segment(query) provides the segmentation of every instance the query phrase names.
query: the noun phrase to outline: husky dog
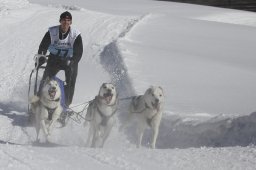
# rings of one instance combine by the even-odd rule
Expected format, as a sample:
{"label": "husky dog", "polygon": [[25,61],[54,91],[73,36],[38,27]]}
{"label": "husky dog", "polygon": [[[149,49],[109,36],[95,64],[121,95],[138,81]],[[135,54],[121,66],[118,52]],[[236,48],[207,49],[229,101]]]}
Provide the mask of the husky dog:
{"label": "husky dog", "polygon": [[103,83],[100,88],[99,93],[95,98],[95,99],[90,102],[87,110],[86,117],[85,125],[89,122],[91,123],[90,124],[86,146],[91,147],[103,147],[104,144],[109,135],[112,128],[115,122],[115,118],[114,116],[117,110],[117,94],[116,89],[114,85],[110,83]]}
{"label": "husky dog", "polygon": [[44,81],[42,89],[40,93],[40,97],[36,96],[32,96],[30,99],[31,108],[32,112],[35,116],[35,126],[37,135],[36,139],[38,143],[39,141],[39,134],[41,129],[42,129],[46,137],[47,142],[49,142],[49,136],[51,135],[52,129],[56,121],[60,116],[60,113],[61,115],[63,109],[61,105],[61,90],[57,81],[53,79],[47,78],[46,77],[45,83]]}
{"label": "husky dog", "polygon": [[161,120],[163,107],[164,97],[163,90],[161,87],[153,86],[146,90],[146,91],[144,95],[136,96],[133,97],[130,104],[129,109],[129,113],[128,117],[126,121],[121,127],[122,130],[130,121],[134,117],[137,123],[137,147],[139,148],[141,145],[141,143],[144,131],[146,127],[150,127],[153,131],[153,135],[151,139],[151,148],[155,149],[156,140],[158,136],[160,122]]}

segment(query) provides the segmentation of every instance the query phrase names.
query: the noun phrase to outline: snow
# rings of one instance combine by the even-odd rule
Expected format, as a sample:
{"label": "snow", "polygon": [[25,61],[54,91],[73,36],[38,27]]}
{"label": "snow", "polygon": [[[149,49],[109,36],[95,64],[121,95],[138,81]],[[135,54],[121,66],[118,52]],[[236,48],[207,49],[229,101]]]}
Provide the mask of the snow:
{"label": "snow", "polygon": [[[1,35],[0,52],[1,56],[0,71],[0,169],[112,169],[243,169],[255,169],[256,161],[256,111],[255,107],[256,95],[255,45],[256,13],[248,12],[195,5],[147,0],[110,0],[106,1],[98,0],[76,0],[72,1],[62,0],[51,1],[47,0],[0,0]],[[135,145],[135,131],[133,127],[129,127],[125,132],[118,132],[126,113],[126,101],[122,101],[117,116],[117,123],[103,149],[84,148],[88,128],[79,123],[69,120],[67,127],[55,129],[51,137],[52,144],[35,144],[35,129],[27,125],[27,95],[29,75],[34,66],[33,56],[37,51],[40,42],[48,27],[58,24],[59,14],[66,10],[70,10],[73,16],[73,26],[81,31],[84,44],[84,54],[79,65],[79,69],[73,107],[93,99],[98,92],[100,85],[104,82],[112,82],[116,84],[120,98],[128,97],[137,94],[142,94],[151,85],[159,85],[163,87],[166,99],[164,113],[155,150],[149,149],[150,130],[146,131],[142,148],[137,149]],[[62,72],[57,76],[64,77]],[[73,108],[80,110],[82,106]]]}
{"label": "snow", "polygon": [[219,148],[204,148],[184,150],[185,149],[161,150],[154,150],[156,151],[145,149],[140,150],[120,149],[82,149],[78,147],[54,147],[42,148],[26,146],[27,147],[17,146],[12,146],[8,145],[1,148],[0,156],[5,158],[1,160],[1,166],[5,167],[5,169],[75,169],[79,170],[82,169],[105,169],[110,170],[127,169],[131,170],[142,169],[186,169],[184,170],[193,169],[224,169],[222,170],[231,169],[254,169],[255,162],[250,161],[255,159],[256,152],[255,148],[249,147],[242,148],[238,147],[226,148],[221,149]]}

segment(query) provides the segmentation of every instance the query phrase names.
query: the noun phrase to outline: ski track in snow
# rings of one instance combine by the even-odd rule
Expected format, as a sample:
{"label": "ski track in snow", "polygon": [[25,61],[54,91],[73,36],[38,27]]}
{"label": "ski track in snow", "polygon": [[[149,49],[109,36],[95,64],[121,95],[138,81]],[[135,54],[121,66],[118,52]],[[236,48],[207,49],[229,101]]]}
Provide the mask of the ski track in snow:
{"label": "ski track in snow", "polygon": [[[1,110],[0,120],[10,125],[0,129],[0,140],[16,143],[32,143],[34,136],[33,128],[26,127],[26,100],[25,102],[28,77],[33,65],[32,57],[37,50],[39,42],[47,28],[43,27],[38,30],[38,25],[49,25],[49,22],[55,24],[55,16],[59,14],[62,8],[71,10],[75,10],[74,15],[82,14],[84,18],[84,22],[76,25],[80,28],[81,32],[91,36],[84,37],[86,55],[94,62],[102,66],[111,77],[111,81],[116,85],[119,92],[119,97],[124,97],[136,95],[124,61],[118,45],[118,40],[124,38],[127,33],[132,30],[133,26],[140,22],[145,16],[129,17],[122,17],[88,11],[77,7],[60,5],[53,8],[48,8],[29,4],[31,5],[23,7],[19,10],[25,10],[30,9],[29,15],[21,22],[15,22],[7,28],[0,26],[9,35],[0,35],[3,40],[0,45],[2,54],[0,66],[3,68],[0,72],[1,76],[0,80],[1,84],[0,94],[2,94],[1,102],[0,106]],[[256,143],[256,112],[250,115],[238,117],[226,117],[224,116],[210,117],[203,121],[195,118],[188,119],[177,115],[164,114],[157,143],[157,147],[162,149],[173,148],[183,148],[208,146],[212,147],[235,146],[246,146]],[[115,166],[126,169],[138,169],[136,165],[133,165],[121,158],[115,158],[103,152],[100,153],[87,151],[86,155],[104,164],[110,164],[115,161]],[[11,9],[1,6],[0,11],[0,17],[13,17],[14,13]],[[82,134],[78,132],[73,140],[78,140],[78,142],[70,141],[69,145],[76,145],[81,146],[83,142],[82,137],[77,137]],[[128,129],[125,135],[130,142],[134,144],[134,130]],[[150,132],[147,130],[142,144],[147,147]],[[66,128],[66,133],[71,132],[67,128],[81,129],[73,123]],[[124,115],[126,111],[118,111],[120,123]],[[56,140],[57,142],[62,141],[64,135],[60,135]],[[121,103],[120,110],[125,109],[126,103]],[[51,19],[44,17],[45,14],[53,16]],[[14,96],[19,101],[8,102],[13,100]],[[60,134],[62,130],[57,130],[56,134]],[[13,47],[14,51],[7,51]],[[31,41],[23,42],[24,39]],[[21,35],[19,30],[23,30]],[[12,158],[18,161],[20,159]]]}

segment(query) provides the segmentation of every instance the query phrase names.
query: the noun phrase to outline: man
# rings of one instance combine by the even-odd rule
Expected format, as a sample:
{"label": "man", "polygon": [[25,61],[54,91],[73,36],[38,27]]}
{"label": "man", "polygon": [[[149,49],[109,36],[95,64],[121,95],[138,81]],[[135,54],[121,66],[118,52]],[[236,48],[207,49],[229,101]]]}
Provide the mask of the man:
{"label": "man", "polygon": [[[59,18],[60,25],[50,27],[48,31],[44,36],[41,42],[39,47],[38,54],[43,54],[44,56],[47,52],[47,49],[50,53],[47,62],[47,63],[39,89],[39,96],[44,80],[48,77],[52,77],[56,75],[61,69],[65,71],[66,84],[64,89],[65,91],[65,95],[66,107],[68,107],[72,102],[77,74],[78,68],[78,64],[82,56],[83,50],[83,45],[81,35],[79,31],[71,28],[72,20],[72,15],[67,11],[60,15],[60,20]],[[45,64],[44,58],[40,58],[39,65]]]}

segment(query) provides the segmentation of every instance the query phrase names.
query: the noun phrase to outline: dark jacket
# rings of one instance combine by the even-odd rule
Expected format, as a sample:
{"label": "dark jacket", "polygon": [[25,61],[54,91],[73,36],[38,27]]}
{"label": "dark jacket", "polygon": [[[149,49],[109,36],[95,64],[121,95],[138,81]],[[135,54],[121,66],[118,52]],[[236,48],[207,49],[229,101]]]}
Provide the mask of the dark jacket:
{"label": "dark jacket", "polygon": [[[73,57],[71,59],[76,65],[80,60],[82,56],[83,51],[83,47],[82,38],[80,34],[79,34],[75,40],[73,47]],[[38,54],[44,54],[44,56],[47,52],[48,48],[51,43],[51,40],[50,33],[48,30],[44,36],[41,42],[39,47]],[[61,39],[65,39],[70,31],[70,29],[69,29],[66,34],[62,34],[60,30],[59,33],[59,38]],[[49,58],[49,60],[58,60],[58,56],[54,56],[54,55],[50,53]]]}

